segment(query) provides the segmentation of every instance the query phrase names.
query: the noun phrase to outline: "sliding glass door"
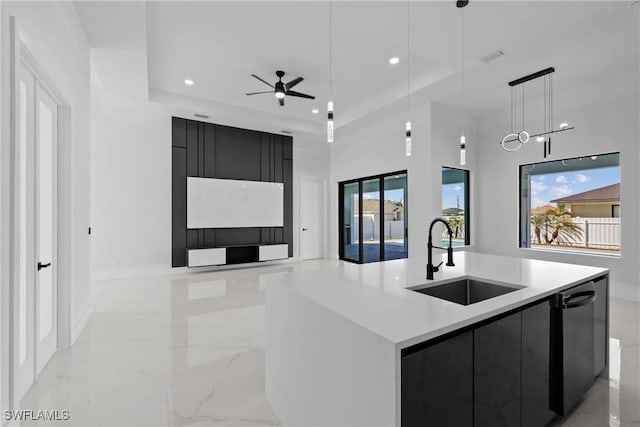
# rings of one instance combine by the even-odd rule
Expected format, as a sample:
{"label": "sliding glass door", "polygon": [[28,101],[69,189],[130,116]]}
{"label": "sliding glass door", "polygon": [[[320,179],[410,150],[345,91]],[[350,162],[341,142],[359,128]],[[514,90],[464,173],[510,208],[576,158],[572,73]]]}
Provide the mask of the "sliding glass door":
{"label": "sliding glass door", "polygon": [[340,258],[358,263],[361,258],[360,233],[359,220],[358,212],[360,212],[360,184],[357,182],[341,185],[341,204],[342,208],[341,225],[341,245]]}
{"label": "sliding glass door", "polygon": [[340,246],[339,251],[340,259],[357,263],[364,263],[404,258],[408,257],[407,242],[407,214],[406,210],[407,190],[407,175],[406,171],[392,173],[342,182],[339,184],[340,212],[339,238]]}
{"label": "sliding glass door", "polygon": [[380,192],[380,178],[373,179],[362,181],[362,211],[361,216],[362,231],[363,263],[379,261],[382,259],[380,233],[380,221],[381,217],[380,212],[381,201]]}

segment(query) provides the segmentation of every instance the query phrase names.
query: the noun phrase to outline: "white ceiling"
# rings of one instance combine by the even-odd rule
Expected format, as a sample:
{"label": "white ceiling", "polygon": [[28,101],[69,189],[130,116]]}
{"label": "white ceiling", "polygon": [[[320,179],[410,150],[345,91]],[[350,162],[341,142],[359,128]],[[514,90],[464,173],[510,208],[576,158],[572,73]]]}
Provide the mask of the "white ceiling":
{"label": "white ceiling", "polygon": [[[92,46],[125,45],[130,32],[133,44],[138,43],[140,28],[146,28],[146,48],[139,51],[147,57],[146,77],[151,100],[178,105],[183,109],[206,113],[227,109],[236,115],[280,121],[282,128],[322,133],[329,90],[329,3],[304,1],[212,2],[159,1],[146,3],[146,14],[138,13],[139,27],[132,29],[131,16],[125,17],[126,2],[118,2],[118,13],[105,13],[114,8],[113,3],[93,1],[76,5]],[[465,55],[466,103],[468,110],[478,115],[491,109],[503,107],[509,103],[508,81],[550,66],[556,67],[554,82],[556,92],[574,89],[610,78],[612,73],[625,75],[638,70],[638,15],[624,2],[541,2],[493,2],[472,0],[465,10]],[[407,3],[402,1],[333,1],[333,98],[336,103],[336,125],[344,126],[383,109],[390,110],[406,108],[407,78]],[[411,88],[413,102],[437,101],[460,105],[460,11],[452,0],[444,2],[411,2],[410,34]],[[315,101],[287,97],[285,107],[280,107],[272,95],[245,96],[246,92],[269,89],[250,75],[254,73],[269,81],[276,81],[275,71],[280,69],[287,73],[285,81],[301,76],[305,78],[294,90],[316,95]],[[480,62],[481,57],[499,48],[507,54],[489,63]],[[390,56],[400,56],[400,63],[394,67],[387,63]],[[183,82],[185,78],[193,79],[196,85],[188,87]],[[321,113],[313,116],[311,108],[318,108]],[[140,2],[132,2],[136,10],[140,9]]]}

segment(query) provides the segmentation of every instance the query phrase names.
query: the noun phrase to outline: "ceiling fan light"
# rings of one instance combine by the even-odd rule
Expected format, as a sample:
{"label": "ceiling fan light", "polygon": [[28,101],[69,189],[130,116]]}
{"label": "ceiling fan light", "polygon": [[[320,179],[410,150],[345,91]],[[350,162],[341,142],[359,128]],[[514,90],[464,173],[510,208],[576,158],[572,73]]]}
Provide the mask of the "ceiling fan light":
{"label": "ceiling fan light", "polygon": [[283,99],[285,97],[285,93],[281,91],[276,91],[275,93],[275,97],[279,99]]}

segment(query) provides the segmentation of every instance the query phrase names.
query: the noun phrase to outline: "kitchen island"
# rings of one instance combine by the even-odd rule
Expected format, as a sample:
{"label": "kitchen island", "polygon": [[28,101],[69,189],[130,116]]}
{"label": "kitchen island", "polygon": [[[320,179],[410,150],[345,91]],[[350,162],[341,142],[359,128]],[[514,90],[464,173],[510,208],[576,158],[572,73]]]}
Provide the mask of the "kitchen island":
{"label": "kitchen island", "polygon": [[[266,396],[283,425],[543,425],[557,413],[566,413],[573,404],[572,394],[581,393],[606,366],[607,340],[608,270],[603,268],[456,251],[455,266],[441,268],[433,281],[425,280],[425,259],[408,259],[361,265],[341,263],[337,267],[264,276],[260,282],[266,289]],[[468,304],[424,294],[424,290],[467,278],[474,279],[509,292]],[[573,366],[594,375],[575,386]],[[564,304],[579,315],[564,318],[560,305]],[[586,287],[562,300],[562,294],[579,285]],[[565,358],[574,354],[586,360],[574,362]],[[568,334],[579,339],[576,349]]]}

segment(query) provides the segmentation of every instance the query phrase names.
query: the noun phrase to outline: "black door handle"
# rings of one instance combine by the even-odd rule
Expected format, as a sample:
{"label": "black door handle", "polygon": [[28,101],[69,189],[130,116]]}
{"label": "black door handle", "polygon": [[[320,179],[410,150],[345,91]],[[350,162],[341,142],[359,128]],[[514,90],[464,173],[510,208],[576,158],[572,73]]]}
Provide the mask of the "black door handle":
{"label": "black door handle", "polygon": [[596,294],[594,290],[583,291],[574,293],[565,298],[562,303],[562,309],[568,309],[578,307],[586,305],[594,301],[596,297]]}
{"label": "black door handle", "polygon": [[51,266],[51,262],[44,264],[43,264],[40,262],[38,262],[37,269],[39,271],[43,269]]}
{"label": "black door handle", "polygon": [[302,231],[306,231],[309,229],[306,228],[302,228]]}

